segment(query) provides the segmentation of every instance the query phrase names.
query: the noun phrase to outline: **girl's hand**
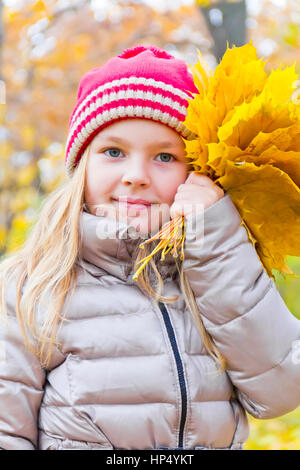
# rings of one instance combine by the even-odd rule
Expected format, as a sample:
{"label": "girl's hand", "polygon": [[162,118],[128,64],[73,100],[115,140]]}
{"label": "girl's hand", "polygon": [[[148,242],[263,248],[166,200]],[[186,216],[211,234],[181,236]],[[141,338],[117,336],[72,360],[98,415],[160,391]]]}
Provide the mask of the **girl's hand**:
{"label": "girl's hand", "polygon": [[212,205],[224,196],[224,190],[216,184],[207,176],[192,172],[186,180],[184,184],[179,185],[172,205],[170,209],[170,215],[172,219],[179,216],[183,215],[186,217],[197,212],[197,204],[199,205],[198,210],[203,210]]}

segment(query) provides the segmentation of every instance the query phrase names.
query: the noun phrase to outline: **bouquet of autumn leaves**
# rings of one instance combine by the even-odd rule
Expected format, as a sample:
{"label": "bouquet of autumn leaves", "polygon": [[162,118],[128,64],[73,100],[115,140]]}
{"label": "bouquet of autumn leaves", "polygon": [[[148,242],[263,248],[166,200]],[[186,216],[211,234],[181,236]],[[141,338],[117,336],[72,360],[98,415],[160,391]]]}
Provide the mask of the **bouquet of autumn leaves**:
{"label": "bouquet of autumn leaves", "polygon": [[[191,170],[208,176],[228,193],[239,212],[249,238],[269,276],[274,277],[272,269],[278,270],[282,275],[289,274],[297,277],[285,263],[286,255],[300,256],[300,93],[297,89],[300,85],[294,65],[283,70],[279,67],[268,75],[264,69],[265,62],[257,58],[255,47],[250,42],[242,47],[227,48],[222,60],[215,70],[212,76],[208,76],[201,60],[201,54],[198,50],[199,60],[194,66],[189,66],[193,74],[194,82],[199,92],[189,102],[184,125],[198,136],[195,140],[185,141],[187,162],[191,166]],[[140,245],[155,240],[161,240],[149,256],[140,261],[141,265],[134,275],[135,280],[150,258],[158,251],[162,250],[162,261],[169,250],[174,257],[178,256],[177,247],[181,246],[180,258],[184,260],[184,215],[164,225],[160,232]]]}

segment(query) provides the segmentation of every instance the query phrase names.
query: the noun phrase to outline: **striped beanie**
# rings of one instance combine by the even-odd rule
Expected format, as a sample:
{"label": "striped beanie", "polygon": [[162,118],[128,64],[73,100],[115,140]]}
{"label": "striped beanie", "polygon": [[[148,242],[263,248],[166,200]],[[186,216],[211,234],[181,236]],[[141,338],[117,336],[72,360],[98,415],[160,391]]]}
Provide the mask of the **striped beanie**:
{"label": "striped beanie", "polygon": [[86,147],[100,130],[116,121],[131,118],[144,118],[160,122],[172,128],[189,141],[197,137],[183,125],[187,112],[188,102],[198,91],[186,64],[183,60],[176,59],[165,51],[154,46],[147,46],[139,45],[123,51],[121,55],[111,58],[103,66],[94,68],[87,72],[81,79],[78,87],[76,104],[69,120],[69,130],[66,144],[65,163],[68,177],[70,178]]}

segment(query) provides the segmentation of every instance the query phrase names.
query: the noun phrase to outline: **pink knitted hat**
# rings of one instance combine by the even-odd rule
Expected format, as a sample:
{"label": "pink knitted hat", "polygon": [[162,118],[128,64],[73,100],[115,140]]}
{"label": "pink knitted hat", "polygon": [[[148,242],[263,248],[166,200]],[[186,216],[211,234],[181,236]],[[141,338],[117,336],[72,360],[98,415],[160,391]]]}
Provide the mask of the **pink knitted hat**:
{"label": "pink knitted hat", "polygon": [[139,45],[123,51],[121,55],[111,58],[103,66],[92,69],[85,74],[80,81],[77,93],[76,105],[70,117],[65,159],[67,174],[71,176],[83,153],[88,144],[100,130],[118,120],[132,118],[144,118],[160,122],[172,128],[189,141],[197,137],[183,125],[187,112],[188,98],[193,98],[193,93],[198,93],[191,74],[184,60],[176,59],[165,51],[154,46],[147,46]]}

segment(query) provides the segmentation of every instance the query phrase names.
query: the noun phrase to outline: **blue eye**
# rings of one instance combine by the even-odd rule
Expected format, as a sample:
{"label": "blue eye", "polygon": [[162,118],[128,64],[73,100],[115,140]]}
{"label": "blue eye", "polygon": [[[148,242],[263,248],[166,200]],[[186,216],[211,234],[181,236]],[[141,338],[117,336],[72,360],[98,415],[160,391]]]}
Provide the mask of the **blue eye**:
{"label": "blue eye", "polygon": [[112,155],[108,155],[114,158],[118,158],[119,155],[118,154],[119,151],[120,153],[120,150],[116,148],[111,148],[106,150],[102,153],[106,154],[106,152],[116,152],[117,154],[116,156],[116,154]]}
{"label": "blue eye", "polygon": [[[113,158],[118,158],[122,152],[117,148],[109,148],[103,151],[104,154],[106,154],[106,152],[109,152],[109,156]],[[170,158],[174,159],[173,155],[166,153],[162,153],[157,156],[163,156],[163,158],[162,162],[167,163],[170,161]],[[167,159],[167,160],[165,159],[166,157]]]}
{"label": "blue eye", "polygon": [[[174,159],[174,157],[170,154],[166,153],[162,153],[160,154],[159,155],[159,156],[164,155],[162,156],[167,156],[169,159],[170,157]],[[165,161],[167,160],[165,160],[162,161],[166,163],[169,161],[171,160]]]}

